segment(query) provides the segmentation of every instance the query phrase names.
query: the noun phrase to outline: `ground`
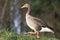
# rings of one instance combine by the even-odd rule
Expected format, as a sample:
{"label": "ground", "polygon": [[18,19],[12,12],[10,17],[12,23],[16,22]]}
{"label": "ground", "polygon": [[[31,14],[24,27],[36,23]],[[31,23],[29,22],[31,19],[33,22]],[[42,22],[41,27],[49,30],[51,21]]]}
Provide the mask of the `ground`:
{"label": "ground", "polygon": [[5,31],[1,31],[0,29],[0,40],[1,40],[58,40],[54,37],[42,36],[38,39],[35,37],[37,36],[32,35],[28,35],[18,34],[11,32],[3,30]]}

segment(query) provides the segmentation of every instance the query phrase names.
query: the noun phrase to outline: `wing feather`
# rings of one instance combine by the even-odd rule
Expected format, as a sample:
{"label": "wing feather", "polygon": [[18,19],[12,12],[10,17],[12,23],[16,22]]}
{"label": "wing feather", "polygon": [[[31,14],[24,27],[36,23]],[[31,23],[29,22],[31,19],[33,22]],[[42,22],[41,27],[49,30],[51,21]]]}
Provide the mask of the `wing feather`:
{"label": "wing feather", "polygon": [[34,23],[35,23],[40,26],[46,26],[46,25],[41,19],[33,17],[33,19]]}

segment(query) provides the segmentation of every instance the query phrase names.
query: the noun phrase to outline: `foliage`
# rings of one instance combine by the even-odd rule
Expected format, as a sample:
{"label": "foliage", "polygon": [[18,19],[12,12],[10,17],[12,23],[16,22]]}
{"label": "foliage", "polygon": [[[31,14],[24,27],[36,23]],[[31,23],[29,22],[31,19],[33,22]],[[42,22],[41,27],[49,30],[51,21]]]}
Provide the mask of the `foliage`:
{"label": "foliage", "polygon": [[[32,10],[31,11],[31,15],[36,16],[34,17],[38,17],[48,24],[50,26],[54,26],[52,27],[57,26],[57,28],[55,29],[59,29],[60,24],[59,26],[60,22],[60,17],[59,19],[60,15],[60,8],[59,4],[60,6],[60,1],[58,0],[30,0],[29,2],[31,5]],[[57,16],[56,17],[56,15],[57,15]],[[57,24],[54,24],[55,23]]]}
{"label": "foliage", "polygon": [[[60,0],[18,0],[19,2],[16,4],[21,6],[21,4],[26,3],[27,2],[31,4],[31,8],[32,10],[31,10],[31,15],[33,15],[33,16],[41,18],[43,21],[46,22],[49,26],[52,26],[55,29],[56,34],[58,36],[60,35]],[[5,12],[3,16],[1,16],[3,11],[4,5],[6,0],[0,0],[0,28],[1,28],[1,23],[2,23],[2,25],[3,27],[2,28],[8,29],[9,28],[9,30],[11,30],[9,27],[11,26],[11,24],[13,24],[13,23],[9,23],[12,22],[12,20],[14,20],[13,16],[14,17],[14,13],[15,13],[15,11],[10,11],[12,9],[10,8],[11,6],[15,6],[13,4],[10,3],[13,3],[14,0],[9,0]],[[4,33],[2,33],[2,35],[5,33],[6,34],[5,37],[6,39],[9,39],[10,38],[10,34],[9,37],[7,35],[6,31],[4,31]],[[16,35],[15,36],[12,36],[13,38],[16,37]],[[3,19],[1,17],[5,17]],[[3,23],[1,22],[3,20]],[[11,40],[13,40],[12,38]],[[3,38],[4,36],[2,37]],[[19,8],[21,8],[19,7]],[[12,14],[11,13],[12,12]],[[8,33],[9,34],[9,32]],[[20,4],[19,3],[20,3]],[[21,10],[20,10],[21,11]],[[24,19],[23,19],[24,20]],[[57,33],[58,32],[58,33]],[[14,35],[14,34],[13,34]],[[6,36],[7,36],[7,37]],[[8,38],[7,38],[8,37]],[[22,39],[21,40],[22,40]]]}
{"label": "foliage", "polygon": [[58,39],[54,38],[42,37],[40,39],[36,39],[36,37],[34,36],[29,35],[25,35],[19,34],[21,35],[15,34],[15,33],[4,30],[0,30],[0,40],[56,40]]}
{"label": "foliage", "polygon": [[57,38],[60,38],[59,33],[60,35],[60,0],[29,0],[28,4],[29,2],[31,5],[32,10],[31,11],[31,15],[32,15],[41,19],[50,26],[54,28],[55,32],[55,36],[56,34]]}

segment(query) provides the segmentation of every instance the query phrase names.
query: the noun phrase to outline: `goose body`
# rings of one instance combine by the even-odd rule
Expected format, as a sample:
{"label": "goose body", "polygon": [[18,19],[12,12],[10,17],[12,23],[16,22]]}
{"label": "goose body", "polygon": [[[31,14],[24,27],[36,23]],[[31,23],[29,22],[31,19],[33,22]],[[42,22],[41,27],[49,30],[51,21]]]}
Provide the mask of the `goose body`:
{"label": "goose body", "polygon": [[36,32],[38,31],[41,32],[50,32],[54,33],[52,28],[51,28],[48,26],[41,20],[37,18],[33,17],[29,15],[27,15],[26,18],[26,22],[29,27],[30,28]]}
{"label": "goose body", "polygon": [[32,16],[28,13],[30,13],[30,5],[29,4],[25,4],[20,8],[27,8],[28,9],[26,15],[26,22],[29,27],[30,28],[36,32],[37,34],[37,38],[39,38],[39,33],[42,32],[50,32],[54,33],[54,32],[51,27],[50,27],[46,24],[40,19]]}

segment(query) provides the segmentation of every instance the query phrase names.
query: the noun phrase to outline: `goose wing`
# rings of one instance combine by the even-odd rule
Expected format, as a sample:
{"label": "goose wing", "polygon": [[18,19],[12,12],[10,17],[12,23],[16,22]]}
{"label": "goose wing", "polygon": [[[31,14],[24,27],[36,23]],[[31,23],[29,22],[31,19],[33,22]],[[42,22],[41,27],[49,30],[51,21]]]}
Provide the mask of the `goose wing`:
{"label": "goose wing", "polygon": [[51,29],[51,30],[55,30],[53,28],[49,26],[40,19],[38,18],[33,17],[33,19],[37,25],[41,26],[42,27],[47,27]]}
{"label": "goose wing", "polygon": [[33,18],[34,23],[35,23],[40,26],[46,26],[46,25],[41,19],[34,17]]}

